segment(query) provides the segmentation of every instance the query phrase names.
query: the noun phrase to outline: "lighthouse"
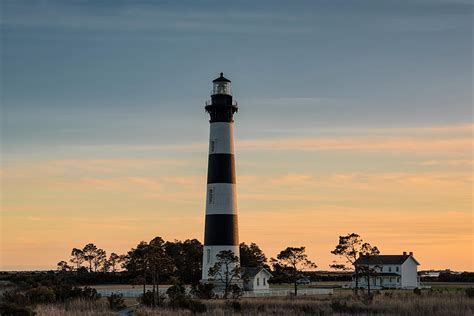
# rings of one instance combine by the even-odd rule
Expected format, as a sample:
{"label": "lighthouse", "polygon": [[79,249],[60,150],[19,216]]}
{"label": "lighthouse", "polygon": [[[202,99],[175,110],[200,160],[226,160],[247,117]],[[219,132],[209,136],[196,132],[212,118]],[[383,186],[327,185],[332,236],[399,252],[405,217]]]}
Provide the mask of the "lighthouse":
{"label": "lighthouse", "polygon": [[206,207],[202,275],[202,282],[209,282],[209,268],[215,264],[217,254],[224,250],[229,250],[239,257],[238,221],[237,208],[237,199],[233,132],[234,128],[233,116],[238,109],[237,105],[233,100],[231,89],[231,81],[226,79],[221,72],[219,77],[213,81],[213,89],[210,102],[206,102],[205,110],[210,116],[210,130],[207,184]]}

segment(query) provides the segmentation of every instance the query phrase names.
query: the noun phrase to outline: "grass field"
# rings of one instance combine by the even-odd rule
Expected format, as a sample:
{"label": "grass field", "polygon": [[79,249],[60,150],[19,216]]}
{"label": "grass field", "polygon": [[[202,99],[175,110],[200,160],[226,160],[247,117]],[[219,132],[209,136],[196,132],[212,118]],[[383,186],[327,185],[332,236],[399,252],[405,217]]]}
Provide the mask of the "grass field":
{"label": "grass field", "polygon": [[[422,286],[429,286],[435,289],[463,289],[471,287],[474,287],[474,283],[464,282],[422,282]],[[313,282],[309,285],[299,285],[298,288],[339,288],[344,285],[348,285],[350,283],[348,282],[327,281],[329,282]],[[293,288],[293,284],[287,283],[282,284],[271,284],[270,287],[273,288]]]}
{"label": "grass field", "polygon": [[[474,298],[468,298],[464,292],[452,292],[423,291],[422,295],[417,295],[410,291],[387,291],[377,292],[373,301],[369,303],[363,298],[356,298],[351,291],[339,291],[331,296],[326,295],[322,296],[276,297],[242,299],[238,300],[204,300],[200,301],[205,305],[206,315],[332,315],[401,315],[412,316],[419,315],[446,316],[450,315],[457,316],[473,315],[474,309]],[[37,316],[116,315],[107,308],[106,300],[102,299],[96,302],[87,302],[79,301],[61,305],[41,305],[36,308]],[[139,307],[133,314],[139,316],[164,315],[178,316],[185,315],[192,315],[191,311],[184,309],[175,309],[167,307],[152,309],[145,307]],[[125,299],[127,305],[136,305],[136,299]],[[460,289],[454,283],[452,289]]]}

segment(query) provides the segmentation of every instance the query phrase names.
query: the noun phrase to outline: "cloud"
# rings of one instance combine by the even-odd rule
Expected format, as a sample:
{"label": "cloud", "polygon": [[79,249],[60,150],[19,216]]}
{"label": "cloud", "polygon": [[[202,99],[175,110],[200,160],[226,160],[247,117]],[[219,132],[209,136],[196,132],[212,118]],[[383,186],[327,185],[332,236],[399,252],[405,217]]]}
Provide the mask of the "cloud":
{"label": "cloud", "polygon": [[449,160],[426,160],[422,161],[408,162],[408,164],[422,166],[465,166],[474,165],[474,160],[470,159],[453,159]]}
{"label": "cloud", "polygon": [[269,139],[245,140],[236,142],[238,149],[245,150],[251,150],[292,151],[346,151],[369,152],[407,152],[411,153],[416,152],[420,152],[441,153],[449,151],[454,152],[464,152],[469,151],[472,145],[472,139],[468,138],[454,139],[431,139],[409,138],[375,137],[345,138],[291,138]]}

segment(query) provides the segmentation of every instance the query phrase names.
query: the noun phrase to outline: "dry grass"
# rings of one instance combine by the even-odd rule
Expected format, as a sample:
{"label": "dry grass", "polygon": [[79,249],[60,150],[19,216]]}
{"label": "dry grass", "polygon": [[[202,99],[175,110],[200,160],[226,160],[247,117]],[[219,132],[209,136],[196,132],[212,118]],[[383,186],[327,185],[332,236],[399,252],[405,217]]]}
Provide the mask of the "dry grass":
{"label": "dry grass", "polygon": [[[367,305],[360,300],[349,294],[328,296],[274,297],[241,299],[237,301],[213,300],[203,302],[207,308],[206,315],[222,316],[227,315],[364,315],[396,315],[415,316],[421,315],[444,316],[449,315],[458,316],[473,315],[474,307],[474,299],[470,299],[460,293],[423,293],[422,297],[409,292],[399,292],[377,295],[371,304]],[[37,307],[38,316],[46,315],[50,316],[77,315],[117,315],[108,310],[105,302],[102,300],[98,302],[87,302],[81,301],[59,306],[49,305]],[[134,315],[140,316],[167,315],[175,316],[192,315],[189,310],[175,310],[167,308],[155,309],[140,307]]]}
{"label": "dry grass", "polygon": [[95,301],[88,301],[79,300],[70,302],[58,305],[59,304],[38,305],[35,310],[37,312],[37,316],[64,316],[68,315],[73,316],[92,316],[99,315],[103,316],[116,315],[118,314],[108,309],[107,303],[103,300]]}

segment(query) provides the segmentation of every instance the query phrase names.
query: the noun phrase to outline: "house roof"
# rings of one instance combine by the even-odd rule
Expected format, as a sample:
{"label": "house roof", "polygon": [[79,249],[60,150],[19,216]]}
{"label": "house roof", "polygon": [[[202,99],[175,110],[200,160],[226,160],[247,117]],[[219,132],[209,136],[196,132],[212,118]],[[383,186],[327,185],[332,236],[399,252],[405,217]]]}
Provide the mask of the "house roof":
{"label": "house roof", "polygon": [[263,270],[269,275],[272,276],[272,275],[268,270],[264,268],[252,267],[243,267],[241,268],[242,274],[243,276],[251,278],[256,276],[257,274]]}
{"label": "house roof", "polygon": [[375,265],[380,264],[384,265],[397,264],[403,264],[408,258],[412,258],[418,266],[419,262],[411,255],[378,255],[376,256],[362,256],[358,258],[355,262],[356,265]]}

